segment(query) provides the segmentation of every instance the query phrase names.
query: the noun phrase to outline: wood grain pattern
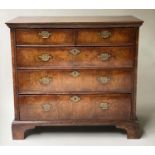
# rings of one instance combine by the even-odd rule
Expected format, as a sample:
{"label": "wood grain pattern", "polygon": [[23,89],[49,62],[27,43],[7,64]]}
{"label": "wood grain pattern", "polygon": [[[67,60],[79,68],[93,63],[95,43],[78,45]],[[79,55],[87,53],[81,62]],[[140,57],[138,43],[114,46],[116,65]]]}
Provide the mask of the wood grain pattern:
{"label": "wood grain pattern", "polygon": [[108,27],[140,27],[138,26],[142,25],[143,21],[135,17],[131,16],[67,16],[51,17],[47,17],[43,16],[45,17],[18,17],[14,19],[7,22],[6,24],[11,28],[92,28],[101,27],[99,28]]}
{"label": "wood grain pattern", "polygon": [[[125,68],[134,66],[134,59],[135,51],[136,53],[135,47],[63,47],[43,48],[23,48],[18,47],[17,50],[17,62],[18,68],[30,68],[28,69],[35,68],[49,68],[47,69],[56,68],[72,68],[76,67],[83,68],[90,68],[94,67],[103,68],[117,68],[121,67]],[[51,57],[48,61],[44,61],[40,60],[39,56],[42,56],[43,54],[47,54]],[[106,60],[102,60],[101,57],[105,52],[111,56]],[[76,55],[74,55],[70,52],[75,49],[81,52]]]}
{"label": "wood grain pattern", "polygon": [[18,99],[18,90],[17,92],[18,85],[17,87],[18,83],[16,82],[17,80],[17,76],[16,63],[17,65],[16,58],[16,49],[15,44],[16,40],[15,31],[14,29],[11,29],[10,33],[11,39],[11,43],[12,59],[12,67],[13,83],[14,103],[15,119],[18,120],[19,120],[19,114]]}
{"label": "wood grain pattern", "polygon": [[[135,43],[136,39],[136,29],[134,28],[107,28],[105,29],[81,29],[77,31],[77,35],[76,44],[82,44],[89,45],[91,44],[96,45],[100,44],[104,45],[109,44],[117,45],[118,44],[123,44],[121,45],[128,43]],[[106,38],[102,38],[100,34],[101,33],[105,31],[107,31],[111,33],[110,37]]]}
{"label": "wood grain pattern", "polygon": [[138,123],[135,121],[122,121],[110,120],[96,119],[92,119],[88,121],[89,120],[79,120],[75,119],[77,120],[61,120],[43,121],[14,121],[13,120],[12,127],[13,138],[17,140],[18,139],[24,139],[26,135],[25,134],[27,130],[33,129],[37,126],[80,126],[99,126],[116,126],[117,128],[125,130],[127,133],[127,138],[132,139],[137,139],[141,137],[141,134]]}
{"label": "wood grain pattern", "polygon": [[137,98],[136,100],[137,94],[137,74],[138,70],[137,72],[138,64],[138,54],[139,40],[139,28],[137,28],[136,35],[136,51],[135,55],[136,53],[135,57],[134,62],[135,60],[135,66],[133,70],[134,70],[134,76],[133,74],[134,79],[133,77],[133,83],[134,87],[133,91],[132,95],[133,93],[132,100],[132,120],[137,120],[136,111],[136,106]]}
{"label": "wood grain pattern", "polygon": [[[125,16],[123,17],[20,17],[6,23],[11,29],[12,63],[13,68],[14,90],[15,121],[13,121],[12,130],[13,139],[24,139],[26,130],[33,129],[37,126],[93,126],[112,125],[117,127],[126,131],[128,138],[140,138],[140,131],[136,116],[136,102],[138,47],[138,40],[139,28],[143,21],[131,16]],[[44,39],[38,34],[43,31],[47,31],[51,34],[48,38]],[[77,55],[71,54],[72,49],[80,50]],[[104,34],[108,32],[109,36],[104,38],[100,33]],[[101,102],[104,103],[102,110],[99,106]],[[108,55],[108,60],[103,60],[105,55]],[[72,101],[74,95],[77,100],[77,102]],[[104,106],[108,106],[105,110]]]}
{"label": "wood grain pattern", "polygon": [[[22,70],[18,71],[18,77],[19,93],[25,94],[26,93],[30,94],[42,93],[63,92],[70,92],[75,91],[79,92],[81,91],[86,92],[84,91],[89,91],[93,92],[94,90],[97,91],[126,91],[132,91],[132,76],[131,71],[118,71],[90,70],[78,70],[78,71],[80,75],[78,77],[74,77],[70,74],[75,70],[50,70],[42,71],[38,70],[32,71],[34,70],[29,70],[23,71],[25,70]],[[106,84],[103,84],[96,79],[100,77],[106,77],[110,78],[110,82],[109,80]],[[50,78],[51,80],[49,84],[45,85],[40,83],[40,79],[44,78],[45,77]]]}
{"label": "wood grain pattern", "polygon": [[[68,29],[17,29],[16,31],[17,45],[23,44],[25,45],[42,44],[46,45],[51,44],[56,45],[60,44],[71,45],[73,44],[73,36],[74,38],[72,30]],[[48,37],[50,38],[42,38],[42,36],[38,34],[42,32],[43,31],[47,31],[52,34]]]}
{"label": "wood grain pattern", "polygon": [[35,127],[35,125],[31,124],[22,124],[22,125],[19,123],[17,123],[13,122],[12,125],[12,138],[18,140],[24,139],[25,137],[25,132],[28,130],[36,128]]}
{"label": "wood grain pattern", "polygon": [[140,128],[138,123],[136,122],[121,122],[116,125],[117,128],[126,130],[127,134],[127,138],[130,139],[139,139],[141,136]]}
{"label": "wood grain pattern", "polygon": [[143,21],[133,16],[46,16],[42,17],[36,16],[35,17],[31,16],[27,17],[25,16],[23,17],[17,17],[7,22],[7,23],[22,24],[29,24],[37,23],[35,24],[48,23],[50,24],[55,23],[60,23],[64,24],[67,23],[69,24],[74,23],[78,23],[82,22],[82,24],[88,23],[93,22],[91,23],[97,24],[99,22],[103,22],[103,24],[107,24],[114,23],[118,24],[123,23],[123,24],[128,23],[142,23]]}
{"label": "wood grain pattern", "polygon": [[[33,95],[29,96],[20,96],[19,98],[20,110],[20,120],[27,121],[31,120],[32,121],[38,120],[42,121],[55,120],[78,119],[94,119],[113,120],[129,120],[130,118],[131,106],[131,99],[130,95],[77,95],[80,99],[80,101],[76,102],[74,102],[70,99],[75,95],[46,95],[40,96]],[[100,103],[103,103],[101,102],[105,102],[109,104],[109,108],[104,110],[103,111],[100,107]],[[44,111],[43,107],[42,106],[46,104],[48,104],[52,107],[48,111]]]}

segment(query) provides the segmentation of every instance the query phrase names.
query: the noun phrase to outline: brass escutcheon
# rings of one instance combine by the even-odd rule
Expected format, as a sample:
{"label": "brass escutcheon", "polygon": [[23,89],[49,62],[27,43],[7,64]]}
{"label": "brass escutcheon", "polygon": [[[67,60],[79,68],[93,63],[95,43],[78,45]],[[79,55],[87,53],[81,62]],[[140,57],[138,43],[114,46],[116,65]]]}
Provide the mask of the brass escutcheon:
{"label": "brass escutcheon", "polygon": [[76,96],[72,96],[70,99],[71,101],[76,102],[80,101],[80,97],[79,97],[75,95]]}
{"label": "brass escutcheon", "polygon": [[109,58],[112,56],[107,52],[103,53],[102,54],[97,57],[99,57],[101,61],[105,61],[110,59]]}
{"label": "brass escutcheon", "polygon": [[72,77],[77,77],[81,74],[77,71],[74,71],[70,73]]}
{"label": "brass escutcheon", "polygon": [[106,39],[110,37],[111,36],[111,32],[107,31],[101,31],[100,33],[99,31],[99,36],[104,39]]}
{"label": "brass escutcheon", "polygon": [[41,61],[46,62],[50,60],[51,58],[52,60],[52,56],[47,53],[45,53],[37,57],[41,60]]}
{"label": "brass escutcheon", "polygon": [[46,85],[50,84],[50,83],[52,79],[48,77],[44,77],[40,79],[39,80],[40,84]]}
{"label": "brass escutcheon", "polygon": [[46,39],[50,37],[51,35],[52,34],[47,31],[42,31],[38,34],[44,39]]}
{"label": "brass escutcheon", "polygon": [[77,49],[74,49],[70,50],[70,53],[75,56],[79,54],[80,52],[81,51]]}
{"label": "brass escutcheon", "polygon": [[98,77],[97,80],[98,81],[103,84],[107,84],[111,79],[110,77],[104,76],[100,76],[102,77]]}
{"label": "brass escutcheon", "polygon": [[105,102],[101,102],[103,103],[100,103],[99,107],[103,110],[107,110],[109,108],[109,104]]}
{"label": "brass escutcheon", "polygon": [[51,110],[52,105],[48,103],[42,105],[42,109],[47,112]]}

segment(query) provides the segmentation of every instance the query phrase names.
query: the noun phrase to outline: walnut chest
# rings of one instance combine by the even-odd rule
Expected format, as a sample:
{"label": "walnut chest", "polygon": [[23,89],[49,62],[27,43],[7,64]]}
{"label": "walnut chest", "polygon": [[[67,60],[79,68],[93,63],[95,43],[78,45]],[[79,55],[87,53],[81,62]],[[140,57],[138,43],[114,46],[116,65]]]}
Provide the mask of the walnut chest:
{"label": "walnut chest", "polygon": [[128,138],[140,138],[139,128],[136,117],[136,90],[137,68],[138,42],[139,28],[143,21],[131,16],[106,17],[102,16],[96,17],[89,17],[18,17],[6,23],[10,28],[11,32],[12,60],[13,68],[14,94],[15,119],[12,125],[13,139],[23,139],[25,131],[40,126],[100,126],[109,125],[126,130]]}

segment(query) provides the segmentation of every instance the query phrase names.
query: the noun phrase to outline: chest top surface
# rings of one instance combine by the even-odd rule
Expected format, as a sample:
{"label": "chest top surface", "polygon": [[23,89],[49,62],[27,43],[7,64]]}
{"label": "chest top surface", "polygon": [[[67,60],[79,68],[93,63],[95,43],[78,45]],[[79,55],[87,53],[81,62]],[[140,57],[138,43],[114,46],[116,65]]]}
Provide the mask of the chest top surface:
{"label": "chest top surface", "polygon": [[64,27],[90,27],[104,27],[108,25],[109,26],[117,27],[121,27],[122,25],[128,27],[136,27],[140,26],[143,22],[143,21],[135,17],[131,16],[56,16],[51,17],[49,16],[43,16],[41,17],[37,16],[35,17],[18,17],[14,19],[9,21],[6,23],[9,27],[14,28],[38,28],[43,26],[47,27],[51,27],[54,26],[59,28]]}

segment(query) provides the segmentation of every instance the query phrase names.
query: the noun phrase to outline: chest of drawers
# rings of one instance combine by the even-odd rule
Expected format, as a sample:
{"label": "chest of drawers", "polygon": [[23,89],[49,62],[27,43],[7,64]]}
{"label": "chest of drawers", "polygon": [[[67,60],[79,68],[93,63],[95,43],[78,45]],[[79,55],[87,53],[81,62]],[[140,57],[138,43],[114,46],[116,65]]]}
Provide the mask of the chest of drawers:
{"label": "chest of drawers", "polygon": [[139,126],[136,117],[136,90],[137,68],[138,40],[139,32],[139,27],[144,22],[132,16],[125,16],[121,17],[19,17],[12,20],[7,23],[11,30],[12,59],[13,69],[14,93],[15,121],[14,119],[12,126],[13,139],[23,139],[26,130],[33,129],[38,126],[98,126],[111,125],[126,130],[128,138],[140,138]]}

